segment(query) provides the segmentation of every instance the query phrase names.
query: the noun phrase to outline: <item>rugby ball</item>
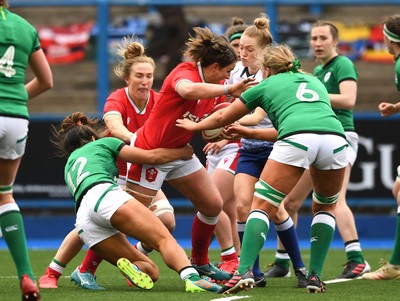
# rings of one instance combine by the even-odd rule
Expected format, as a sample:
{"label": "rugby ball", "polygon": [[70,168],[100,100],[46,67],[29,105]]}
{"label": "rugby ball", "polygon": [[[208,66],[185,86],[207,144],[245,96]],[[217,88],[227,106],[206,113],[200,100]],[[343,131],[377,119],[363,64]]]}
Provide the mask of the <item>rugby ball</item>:
{"label": "rugby ball", "polygon": [[223,139],[220,136],[221,132],[221,128],[216,128],[218,129],[204,130],[201,133],[202,139],[206,142],[217,142]]}
{"label": "rugby ball", "polygon": [[[216,128],[218,129],[204,130],[201,133],[202,139],[206,142],[217,142],[223,139],[220,136],[222,129],[223,128]],[[213,108],[210,113],[210,115],[217,111],[222,109],[225,108],[231,104],[228,102],[222,102],[224,103],[220,103],[213,107]]]}

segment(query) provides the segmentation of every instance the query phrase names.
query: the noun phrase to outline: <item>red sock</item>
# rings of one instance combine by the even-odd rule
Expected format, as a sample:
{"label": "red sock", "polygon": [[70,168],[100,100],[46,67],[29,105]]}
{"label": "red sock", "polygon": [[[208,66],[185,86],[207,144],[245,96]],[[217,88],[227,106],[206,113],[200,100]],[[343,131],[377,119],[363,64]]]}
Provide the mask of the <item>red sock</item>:
{"label": "red sock", "polygon": [[80,266],[79,265],[79,270],[82,274],[83,273],[87,271],[91,271],[89,272],[94,275],[97,269],[99,264],[103,261],[103,258],[95,253],[93,250],[89,249],[88,250]]}
{"label": "red sock", "polygon": [[192,247],[191,260],[193,264],[200,266],[204,265],[209,263],[208,252],[211,241],[215,227],[215,225],[210,225],[203,222],[199,219],[197,215],[196,215],[193,222],[192,227]]}
{"label": "red sock", "polygon": [[238,261],[238,257],[237,252],[232,253],[234,254],[225,255],[221,255],[220,260],[223,261],[231,261],[235,260]]}
{"label": "red sock", "polygon": [[53,269],[49,267],[47,267],[46,270],[45,274],[49,274],[53,275],[58,279],[61,275],[62,274]]}

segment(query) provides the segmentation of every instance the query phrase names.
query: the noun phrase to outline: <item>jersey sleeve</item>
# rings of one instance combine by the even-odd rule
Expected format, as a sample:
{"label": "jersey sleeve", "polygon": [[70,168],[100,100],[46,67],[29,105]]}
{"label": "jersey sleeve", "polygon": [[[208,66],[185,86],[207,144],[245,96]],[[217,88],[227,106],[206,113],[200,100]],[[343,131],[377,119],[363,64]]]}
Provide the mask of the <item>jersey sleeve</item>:
{"label": "jersey sleeve", "polygon": [[20,17],[19,23],[25,24],[25,25],[29,31],[29,35],[32,42],[31,53],[31,54],[41,49],[41,46],[37,29],[34,26],[24,19]]}
{"label": "jersey sleeve", "polygon": [[264,93],[263,92],[268,89],[266,89],[266,81],[261,84],[263,85],[259,84],[243,92],[239,99],[240,99],[249,110],[250,111],[252,111],[260,105]]}
{"label": "jersey sleeve", "polygon": [[103,118],[108,115],[113,114],[117,114],[123,116],[127,115],[126,114],[126,106],[121,99],[117,94],[118,93],[114,92],[110,94],[111,95],[107,98],[103,111]]}
{"label": "jersey sleeve", "polygon": [[33,42],[32,53],[33,53],[39,50],[40,48],[41,50],[41,46],[37,31],[34,28],[32,35],[33,33]]}
{"label": "jersey sleeve", "polygon": [[110,151],[115,157],[118,157],[119,155],[120,150],[121,152],[122,147],[126,145],[123,141],[117,138],[113,137],[104,137],[106,138],[101,138],[103,143]]}
{"label": "jersey sleeve", "polygon": [[337,82],[340,83],[343,81],[348,80],[352,80],[357,81],[358,79],[358,74],[356,69],[353,63],[348,59],[349,58],[343,57],[341,62],[337,66],[336,74],[337,78]]}
{"label": "jersey sleeve", "polygon": [[176,91],[177,86],[180,82],[184,81],[195,82],[197,77],[195,71],[190,69],[185,68],[184,70],[183,68],[178,72],[176,72],[171,80],[171,83],[174,90]]}

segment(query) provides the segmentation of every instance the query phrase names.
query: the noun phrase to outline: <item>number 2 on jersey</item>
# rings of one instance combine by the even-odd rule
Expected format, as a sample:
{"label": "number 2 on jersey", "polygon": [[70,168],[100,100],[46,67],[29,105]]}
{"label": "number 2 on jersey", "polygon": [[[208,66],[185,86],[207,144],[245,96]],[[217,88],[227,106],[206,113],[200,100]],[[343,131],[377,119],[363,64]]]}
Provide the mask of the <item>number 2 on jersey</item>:
{"label": "number 2 on jersey", "polygon": [[[67,184],[69,185],[73,192],[75,192],[77,188],[84,178],[88,176],[90,173],[89,171],[83,172],[84,167],[87,163],[87,159],[84,157],[79,157],[75,162],[72,167],[71,172],[68,172],[68,182]],[[78,170],[75,172],[76,168]],[[75,184],[73,179],[75,179]],[[71,173],[75,173],[75,175],[73,174]]]}

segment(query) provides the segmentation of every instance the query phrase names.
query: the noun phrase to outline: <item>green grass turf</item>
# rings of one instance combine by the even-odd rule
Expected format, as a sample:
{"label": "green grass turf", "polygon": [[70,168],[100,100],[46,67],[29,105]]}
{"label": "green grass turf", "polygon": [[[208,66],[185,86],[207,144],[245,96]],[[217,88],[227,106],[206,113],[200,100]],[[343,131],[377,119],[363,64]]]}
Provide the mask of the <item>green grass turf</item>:
{"label": "green grass turf", "polygon": [[[42,300],[62,301],[87,300],[94,301],[129,300],[142,301],[211,300],[220,298],[224,301],[224,296],[212,293],[185,293],[184,288],[184,283],[175,272],[166,267],[158,253],[151,254],[151,258],[157,263],[161,271],[160,278],[155,284],[154,288],[149,291],[127,286],[126,281],[115,267],[106,262],[102,263],[97,272],[98,283],[107,289],[103,291],[90,291],[79,288],[70,282],[69,275],[80,262],[84,255],[83,250],[67,267],[59,281],[59,289],[41,289]],[[297,282],[294,276],[287,278],[268,279],[267,288],[257,288],[234,295],[239,297],[250,296],[241,300],[257,301],[262,300],[282,300],[286,301],[317,300],[338,300],[342,301],[353,300],[391,300],[398,294],[400,281],[395,280],[389,281],[378,281],[356,280],[326,285],[327,289],[324,294],[307,294],[304,289],[295,288]],[[5,301],[21,300],[19,288],[14,265],[7,250],[0,250],[1,261],[0,266],[0,300]],[[322,276],[322,280],[330,280],[342,272],[342,265],[346,260],[344,250],[330,250]],[[33,268],[38,279],[45,270],[57,250],[31,250],[30,255]],[[391,250],[364,250],[364,254],[373,269],[379,268],[379,259],[389,259]],[[261,263],[264,268],[273,261],[274,251],[270,250],[264,250],[261,256]],[[210,260],[218,260],[220,253],[216,250],[210,250]],[[302,250],[303,258],[307,266],[309,260],[309,250]]]}

